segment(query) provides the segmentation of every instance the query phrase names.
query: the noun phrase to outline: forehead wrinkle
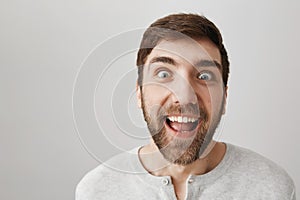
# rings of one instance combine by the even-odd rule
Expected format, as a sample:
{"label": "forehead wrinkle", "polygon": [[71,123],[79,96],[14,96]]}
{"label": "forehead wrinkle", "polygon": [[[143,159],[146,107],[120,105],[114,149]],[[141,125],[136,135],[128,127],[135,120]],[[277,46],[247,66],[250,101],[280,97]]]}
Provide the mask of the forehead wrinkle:
{"label": "forehead wrinkle", "polygon": [[[148,66],[156,62],[165,63],[177,67],[181,65],[192,66],[196,67],[197,69],[201,67],[215,67],[222,71],[222,66],[221,66],[219,57],[209,45],[205,43],[201,44],[200,42],[205,42],[205,40],[197,42],[198,41],[192,41],[192,42],[184,40],[180,40],[172,41],[162,40],[158,45],[154,47],[152,52],[150,54],[150,59],[146,62]],[[147,69],[150,70],[151,66]],[[152,57],[151,54],[155,54]]]}
{"label": "forehead wrinkle", "polygon": [[[176,63],[176,59],[180,59],[177,61],[183,60],[183,62],[186,62],[193,65],[194,66],[206,67],[213,66],[218,67],[220,70],[222,66],[219,61],[220,60],[215,54],[214,56],[214,52],[210,52],[211,48],[207,47],[207,49],[202,45],[198,43],[196,44],[190,44],[182,43],[184,44],[179,44],[180,40],[172,43],[167,41],[164,41],[154,48],[154,50],[158,51],[158,54],[156,57],[168,57],[172,59],[175,63],[174,62],[170,62],[167,60],[161,62],[166,63],[174,65],[179,65],[179,62]],[[159,54],[160,50],[164,52],[162,54],[166,53],[172,55],[164,55],[160,56]]]}

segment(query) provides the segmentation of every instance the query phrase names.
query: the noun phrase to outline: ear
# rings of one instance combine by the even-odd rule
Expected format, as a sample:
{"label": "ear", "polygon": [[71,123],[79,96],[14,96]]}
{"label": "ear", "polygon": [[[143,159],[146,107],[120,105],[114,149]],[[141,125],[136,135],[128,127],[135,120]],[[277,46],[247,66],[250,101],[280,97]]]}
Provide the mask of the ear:
{"label": "ear", "polygon": [[141,98],[141,94],[140,87],[137,82],[136,84],[136,92],[137,100],[137,104],[139,108],[142,108],[142,103],[140,102],[142,102]]}
{"label": "ear", "polygon": [[226,113],[227,99],[228,86],[227,85],[224,89],[224,98],[223,102],[224,106],[223,104],[223,109],[222,114],[224,115]]}

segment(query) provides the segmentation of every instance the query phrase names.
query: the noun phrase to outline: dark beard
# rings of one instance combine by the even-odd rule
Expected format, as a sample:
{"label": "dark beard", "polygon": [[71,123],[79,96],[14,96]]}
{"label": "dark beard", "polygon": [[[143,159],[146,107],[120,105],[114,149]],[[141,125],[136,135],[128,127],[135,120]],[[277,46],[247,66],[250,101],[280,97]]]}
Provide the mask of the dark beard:
{"label": "dark beard", "polygon": [[[223,108],[223,101],[220,111],[217,116],[216,119],[212,119],[212,123],[209,125],[209,119],[208,112],[203,108],[201,108],[197,105],[192,103],[184,105],[172,105],[165,109],[161,108],[156,108],[160,111],[156,112],[153,108],[152,110],[147,109],[142,94],[142,107],[144,118],[147,123],[148,128],[152,136],[153,140],[157,146],[159,150],[166,160],[172,163],[180,165],[186,165],[190,164],[195,161],[200,157],[211,141],[213,137],[215,131],[221,119],[222,112]],[[170,135],[167,134],[165,126],[166,116],[169,114],[192,114],[190,115],[200,116],[201,123],[197,133],[194,137],[186,139],[178,138],[174,136],[170,138]],[[152,111],[152,114],[148,113]]]}

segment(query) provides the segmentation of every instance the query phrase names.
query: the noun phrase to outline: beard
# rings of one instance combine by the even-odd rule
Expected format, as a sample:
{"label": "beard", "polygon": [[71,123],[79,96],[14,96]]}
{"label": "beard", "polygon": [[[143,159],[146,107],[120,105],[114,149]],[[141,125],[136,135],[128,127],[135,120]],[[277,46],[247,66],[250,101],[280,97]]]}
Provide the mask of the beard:
{"label": "beard", "polygon": [[[142,92],[141,91],[142,108],[145,120],[147,124],[150,133],[154,142],[158,148],[160,152],[166,160],[174,164],[182,165],[186,165],[190,164],[199,159],[202,154],[212,140],[215,131],[221,119],[224,104],[222,101],[220,108],[212,118],[209,115],[207,111],[204,107],[201,107],[197,104],[193,104],[191,103],[183,105],[171,105],[165,108],[161,107],[153,108],[149,109],[145,103]],[[188,115],[199,116],[196,133],[193,137],[184,138],[176,137],[176,135],[168,133],[166,128],[167,124],[167,115]]]}

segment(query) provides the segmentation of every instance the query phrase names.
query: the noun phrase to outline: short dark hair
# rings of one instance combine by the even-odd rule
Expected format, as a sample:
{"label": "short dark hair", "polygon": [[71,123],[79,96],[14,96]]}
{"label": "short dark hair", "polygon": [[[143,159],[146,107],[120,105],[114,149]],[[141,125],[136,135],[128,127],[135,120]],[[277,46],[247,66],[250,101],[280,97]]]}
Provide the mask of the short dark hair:
{"label": "short dark hair", "polygon": [[206,17],[195,14],[186,14],[182,13],[180,14],[175,14],[169,15],[158,20],[151,24],[144,33],[137,56],[137,60],[136,63],[138,67],[138,85],[141,86],[143,79],[143,70],[147,57],[151,52],[154,47],[162,40],[165,39],[176,38],[176,32],[196,40],[206,38],[210,40],[216,45],[220,52],[221,56],[221,68],[223,81],[225,88],[227,85],[229,73],[229,62],[227,52],[224,46],[221,34],[218,28],[209,20]]}

